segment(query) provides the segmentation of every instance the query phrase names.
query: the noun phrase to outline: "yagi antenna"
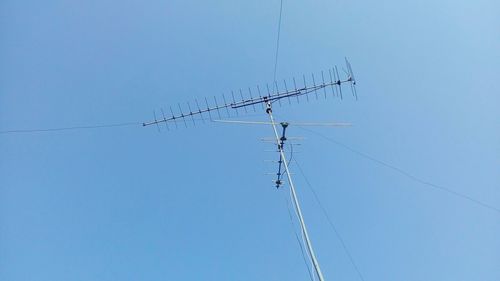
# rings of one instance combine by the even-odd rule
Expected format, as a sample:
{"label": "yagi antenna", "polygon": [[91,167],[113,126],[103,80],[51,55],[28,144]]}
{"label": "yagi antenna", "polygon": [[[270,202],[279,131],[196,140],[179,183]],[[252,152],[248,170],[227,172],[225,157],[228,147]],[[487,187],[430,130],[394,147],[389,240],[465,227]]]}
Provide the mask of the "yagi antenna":
{"label": "yagi antenna", "polygon": [[356,81],[350,62],[346,59],[346,77],[341,78],[339,74],[337,66],[328,71],[330,81],[326,80],[322,71],[321,74],[321,83],[318,85],[314,74],[311,75],[312,81],[312,86],[308,86],[305,75],[303,77],[303,87],[298,87],[295,78],[292,78],[294,89],[288,89],[286,79],[283,84],[285,89],[280,90],[276,81],[274,83],[273,91],[266,85],[267,91],[267,95],[262,95],[260,87],[256,86],[258,96],[253,96],[251,88],[248,89],[248,95],[244,95],[243,91],[239,90],[239,97],[237,100],[233,92],[231,92],[231,100],[227,100],[224,94],[222,96],[223,103],[219,103],[217,97],[214,97],[212,102],[205,98],[205,108],[200,108],[198,101],[195,100],[196,107],[194,111],[191,107],[191,103],[187,102],[184,108],[178,103],[178,113],[174,113],[171,109],[171,116],[164,116],[161,120],[154,116],[154,120],[144,122],[142,126],[156,125],[160,123],[164,123],[173,122],[177,128],[177,120],[182,119],[185,127],[189,127],[185,119],[189,117],[195,126],[195,117],[199,116],[203,120],[203,115],[208,113],[211,120],[213,111],[217,111],[217,116],[221,119],[221,110],[224,110],[229,118],[233,115],[238,116],[242,113],[237,110],[242,108],[244,113],[248,113],[248,107],[252,107],[255,111],[255,105],[261,105],[263,109],[269,101],[271,103],[277,102],[281,105],[281,99],[288,99],[288,103],[291,104],[290,99],[295,97],[298,104],[300,96],[306,96],[306,100],[309,101],[309,94],[314,93],[315,98],[318,99],[318,91],[322,90],[326,99],[326,92],[329,87],[335,93],[335,88],[339,94],[341,99],[343,99],[342,88],[343,84],[349,84],[354,97],[357,99],[356,87]]}

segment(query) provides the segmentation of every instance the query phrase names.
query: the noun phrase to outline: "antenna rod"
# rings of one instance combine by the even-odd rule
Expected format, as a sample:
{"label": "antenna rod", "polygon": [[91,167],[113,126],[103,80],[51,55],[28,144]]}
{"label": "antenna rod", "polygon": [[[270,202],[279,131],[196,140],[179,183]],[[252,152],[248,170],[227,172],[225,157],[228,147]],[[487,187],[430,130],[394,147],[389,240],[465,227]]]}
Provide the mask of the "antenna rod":
{"label": "antenna rod", "polygon": [[[277,144],[281,159],[282,159],[288,179],[290,186],[291,193],[293,198],[293,201],[300,224],[302,232],[304,236],[308,252],[312,260],[316,274],[320,281],[325,281],[323,276],[318,262],[312,247],[306,227],[302,214],[299,203],[289,169],[288,165],[283,148],[283,146],[280,141],[280,139],[272,113],[271,101],[266,101],[266,112],[269,116],[275,135]],[[286,123],[282,123],[284,130],[288,124]]]}

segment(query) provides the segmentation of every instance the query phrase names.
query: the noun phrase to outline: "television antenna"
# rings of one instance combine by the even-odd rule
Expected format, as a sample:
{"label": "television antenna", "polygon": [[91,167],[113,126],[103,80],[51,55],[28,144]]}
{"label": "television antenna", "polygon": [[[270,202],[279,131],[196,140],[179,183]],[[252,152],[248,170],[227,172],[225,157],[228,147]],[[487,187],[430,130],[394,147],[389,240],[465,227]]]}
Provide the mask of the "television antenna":
{"label": "television antenna", "polygon": [[[200,107],[198,100],[194,100],[196,107],[192,108],[190,102],[186,103],[187,107],[182,107],[179,103],[177,113],[170,107],[170,115],[166,115],[162,108],[160,119],[154,111],[154,119],[143,123],[143,127],[155,125],[160,131],[160,124],[164,124],[169,131],[172,124],[177,128],[180,121],[188,128],[189,119],[195,127],[198,116],[204,123],[207,113],[210,121],[227,123],[246,124],[259,124],[272,126],[279,156],[277,178],[274,183],[278,189],[283,183],[283,178],[285,174],[289,184],[293,204],[300,226],[308,254],[317,277],[321,281],[325,281],[310,239],[300,206],[295,187],[284,150],[284,146],[287,139],[286,130],[291,123],[285,122],[279,123],[282,129],[281,138],[278,132],[277,124],[273,115],[273,104],[277,103],[281,105],[282,100],[287,100],[290,105],[293,98],[300,103],[300,97],[305,96],[309,102],[309,95],[314,93],[314,98],[319,99],[318,91],[322,90],[324,99],[328,98],[327,88],[330,88],[332,96],[343,99],[342,84],[349,84],[353,96],[357,101],[356,82],[350,62],[345,58],[345,71],[346,76],[342,79],[336,66],[328,70],[329,81],[325,81],[324,71],[321,72],[321,83],[317,84],[314,74],[311,75],[313,85],[308,85],[304,74],[303,79],[303,86],[298,88],[295,78],[293,78],[294,90],[289,90],[285,79],[283,83],[284,90],[279,89],[277,81],[274,81],[273,93],[266,84],[267,94],[262,95],[261,88],[257,86],[258,96],[254,97],[250,87],[246,98],[239,89],[240,99],[235,99],[234,91],[230,93],[232,100],[228,102],[225,96],[221,97],[223,102],[219,103],[215,95],[211,104],[206,97],[204,106]],[[225,111],[228,118],[232,116],[230,111],[239,116],[239,110],[244,110],[244,113],[248,113],[248,108],[252,107],[254,113],[258,104],[262,107],[269,118],[269,122],[253,121],[219,120],[223,117],[220,111]],[[349,123],[296,123],[297,125],[306,126],[349,126]],[[218,119],[213,118],[212,114],[217,113]]]}

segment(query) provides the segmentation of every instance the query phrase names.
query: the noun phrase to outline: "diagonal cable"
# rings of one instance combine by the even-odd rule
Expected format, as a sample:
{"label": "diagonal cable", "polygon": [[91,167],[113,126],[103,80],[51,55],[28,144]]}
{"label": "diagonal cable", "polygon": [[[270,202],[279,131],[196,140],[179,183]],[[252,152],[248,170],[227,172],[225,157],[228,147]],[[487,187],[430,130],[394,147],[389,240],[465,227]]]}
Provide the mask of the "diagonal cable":
{"label": "diagonal cable", "polygon": [[287,197],[285,196],[284,196],[286,203],[289,217],[292,229],[293,229],[296,240],[300,248],[303,260],[306,267],[308,271],[311,281],[314,281],[314,277],[308,264],[307,261],[304,248],[303,246],[303,242],[300,239],[297,233],[297,231],[293,219],[290,206],[290,203]]}
{"label": "diagonal cable", "polygon": [[128,122],[126,123],[103,124],[95,125],[75,126],[65,127],[47,128],[25,129],[8,130],[0,131],[0,134],[7,134],[28,133],[37,133],[46,132],[67,131],[74,130],[91,129],[106,128],[119,127],[123,127],[138,126],[142,124],[138,122]]}
{"label": "diagonal cable", "polygon": [[313,130],[298,126],[299,128],[317,135],[328,141],[349,151],[363,158],[367,159],[380,165],[387,168],[397,172],[402,175],[412,180],[421,184],[435,189],[440,190],[455,196],[469,201],[478,205],[496,212],[500,214],[500,209],[496,207],[481,201],[470,196],[465,194],[460,193],[449,188],[439,185],[433,183],[422,179],[402,169],[378,159],[375,158],[367,154],[357,150],[334,139],[326,136],[320,133]]}
{"label": "diagonal cable", "polygon": [[364,278],[347,246],[339,232],[335,226],[326,209],[321,202],[318,196],[307,177],[306,176],[297,160],[293,161],[295,162],[308,187],[313,194],[315,199],[327,220],[331,228],[339,240],[342,246],[344,251],[348,257],[360,280],[364,281]]}
{"label": "diagonal cable", "polygon": [[278,26],[277,39],[276,43],[275,60],[274,67],[273,82],[277,81],[276,80],[276,76],[278,61],[279,48],[280,38],[281,28],[282,16],[283,4],[283,0],[280,0],[280,8]]}

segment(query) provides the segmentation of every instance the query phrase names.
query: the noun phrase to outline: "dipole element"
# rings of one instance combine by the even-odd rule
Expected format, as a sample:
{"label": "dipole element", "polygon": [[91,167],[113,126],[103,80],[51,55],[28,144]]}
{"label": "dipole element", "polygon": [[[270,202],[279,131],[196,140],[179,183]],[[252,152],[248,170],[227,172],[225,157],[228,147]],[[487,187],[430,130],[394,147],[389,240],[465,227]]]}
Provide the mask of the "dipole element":
{"label": "dipole element", "polygon": [[[305,239],[307,249],[312,261],[316,275],[320,281],[325,281],[323,276],[318,262],[313,249],[307,230],[297,196],[286,158],[283,148],[276,126],[272,113],[271,101],[266,101],[266,112],[270,119],[275,135],[279,153],[283,163],[290,187],[291,192],[295,209],[300,223],[302,233]],[[284,131],[288,123],[282,123]]]}

